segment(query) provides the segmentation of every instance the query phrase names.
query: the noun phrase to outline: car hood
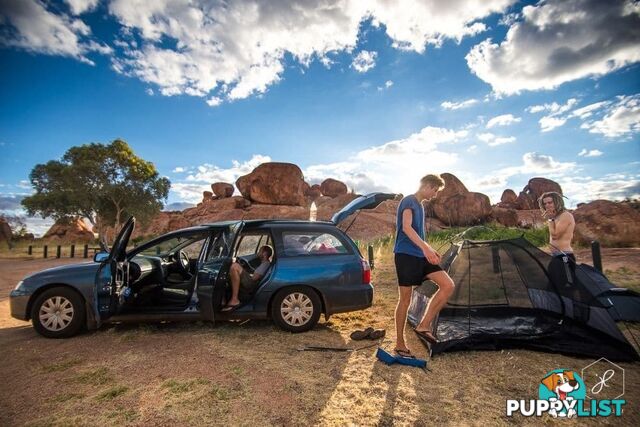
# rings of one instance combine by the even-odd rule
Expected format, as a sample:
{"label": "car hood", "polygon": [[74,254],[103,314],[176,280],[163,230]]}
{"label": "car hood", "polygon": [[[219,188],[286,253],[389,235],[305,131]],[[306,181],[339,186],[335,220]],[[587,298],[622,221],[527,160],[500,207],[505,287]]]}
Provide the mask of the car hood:
{"label": "car hood", "polygon": [[96,273],[101,263],[91,262],[82,263],[65,265],[46,269],[27,276],[25,279],[34,279],[48,277],[60,277],[72,275]]}

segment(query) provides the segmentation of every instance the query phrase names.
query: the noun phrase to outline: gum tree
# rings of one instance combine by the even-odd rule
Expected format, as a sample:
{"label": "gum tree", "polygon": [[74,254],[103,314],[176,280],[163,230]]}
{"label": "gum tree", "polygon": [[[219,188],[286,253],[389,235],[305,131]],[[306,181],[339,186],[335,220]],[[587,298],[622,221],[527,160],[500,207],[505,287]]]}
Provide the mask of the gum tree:
{"label": "gum tree", "polygon": [[101,236],[105,225],[113,225],[116,230],[129,215],[134,215],[144,221],[159,211],[168,195],[170,184],[168,179],[160,176],[153,164],[137,156],[126,142],[119,138],[108,144],[91,143],[70,148],[60,160],[52,160],[44,164],[37,164],[30,173],[30,180],[34,190],[34,194],[25,198],[22,203],[29,215],[39,215],[59,219],[80,216],[88,218],[91,223],[97,226]]}

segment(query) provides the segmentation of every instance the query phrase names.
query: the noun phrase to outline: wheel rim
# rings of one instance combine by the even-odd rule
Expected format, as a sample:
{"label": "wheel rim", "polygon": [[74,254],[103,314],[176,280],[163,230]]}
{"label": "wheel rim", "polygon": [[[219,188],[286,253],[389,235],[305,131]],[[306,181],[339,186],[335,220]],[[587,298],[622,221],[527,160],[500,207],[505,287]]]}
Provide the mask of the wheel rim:
{"label": "wheel rim", "polygon": [[56,332],[65,329],[71,322],[73,318],[74,312],[73,304],[66,298],[61,296],[56,296],[48,299],[40,306],[39,315],[40,322],[45,329]]}
{"label": "wheel rim", "polygon": [[280,309],[283,320],[290,326],[303,326],[311,320],[314,311],[313,302],[305,293],[295,292],[297,293],[292,293],[286,296],[283,301]]}

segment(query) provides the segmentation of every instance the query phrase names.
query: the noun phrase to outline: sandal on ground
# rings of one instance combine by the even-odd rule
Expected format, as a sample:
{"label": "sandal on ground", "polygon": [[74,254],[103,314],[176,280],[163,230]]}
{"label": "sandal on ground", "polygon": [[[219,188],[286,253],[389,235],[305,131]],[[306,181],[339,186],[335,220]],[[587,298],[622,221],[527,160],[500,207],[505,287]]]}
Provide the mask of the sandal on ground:
{"label": "sandal on ground", "polygon": [[225,312],[231,312],[235,310],[241,306],[241,303],[236,303],[238,304],[228,305],[226,306],[220,311]]}
{"label": "sandal on ground", "polygon": [[398,356],[406,358],[410,358],[415,359],[415,357],[411,352],[410,350],[406,349],[399,349],[398,348],[394,349],[394,351]]}
{"label": "sandal on ground", "polygon": [[378,330],[374,330],[369,334],[368,339],[373,340],[377,340],[385,337],[386,333],[387,332],[383,329],[376,329]]}
{"label": "sandal on ground", "polygon": [[351,333],[350,338],[357,341],[361,340],[368,339],[370,336],[374,331],[374,329],[370,327],[367,328],[363,330],[357,330]]}
{"label": "sandal on ground", "polygon": [[414,329],[414,332],[421,338],[427,341],[432,344],[436,344],[439,340],[434,336],[433,332],[429,330],[425,331],[421,331]]}

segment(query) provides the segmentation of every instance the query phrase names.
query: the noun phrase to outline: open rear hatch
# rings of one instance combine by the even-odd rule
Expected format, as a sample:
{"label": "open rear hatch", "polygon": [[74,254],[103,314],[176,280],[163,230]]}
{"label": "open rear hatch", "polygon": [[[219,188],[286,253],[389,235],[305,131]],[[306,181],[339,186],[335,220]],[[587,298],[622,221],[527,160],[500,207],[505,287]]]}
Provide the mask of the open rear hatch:
{"label": "open rear hatch", "polygon": [[374,209],[383,202],[387,200],[392,200],[398,197],[398,194],[392,193],[375,192],[360,196],[353,200],[332,216],[331,221],[336,225],[338,225],[351,215],[356,212],[363,209]]}

